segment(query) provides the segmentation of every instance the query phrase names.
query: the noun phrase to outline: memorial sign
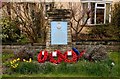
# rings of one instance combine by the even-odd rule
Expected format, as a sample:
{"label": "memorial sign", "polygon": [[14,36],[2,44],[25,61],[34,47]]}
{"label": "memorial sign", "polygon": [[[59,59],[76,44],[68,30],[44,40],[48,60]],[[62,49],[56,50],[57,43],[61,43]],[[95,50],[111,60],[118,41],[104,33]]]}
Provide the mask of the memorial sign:
{"label": "memorial sign", "polygon": [[58,49],[62,51],[63,52],[67,51],[65,50],[70,50],[72,45],[71,34],[70,22],[71,14],[71,10],[67,9],[54,9],[52,10],[47,12],[48,16],[48,24],[47,31],[46,46],[46,50],[50,52],[55,51],[53,50],[58,50]]}
{"label": "memorial sign", "polygon": [[67,22],[65,21],[51,21],[51,45],[67,45]]}

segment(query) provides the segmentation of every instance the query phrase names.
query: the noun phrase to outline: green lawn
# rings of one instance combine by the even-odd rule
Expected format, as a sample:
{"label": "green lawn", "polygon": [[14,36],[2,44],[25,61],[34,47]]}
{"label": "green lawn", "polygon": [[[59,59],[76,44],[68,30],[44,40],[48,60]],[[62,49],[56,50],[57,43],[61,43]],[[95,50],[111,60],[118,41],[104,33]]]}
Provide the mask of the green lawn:
{"label": "green lawn", "polygon": [[8,75],[6,74],[2,76],[4,77],[96,77],[94,76],[90,76],[84,75],[78,74],[80,75],[76,74],[55,74],[49,73],[51,74],[36,74],[28,75],[30,74],[25,75],[21,74],[16,74]]}

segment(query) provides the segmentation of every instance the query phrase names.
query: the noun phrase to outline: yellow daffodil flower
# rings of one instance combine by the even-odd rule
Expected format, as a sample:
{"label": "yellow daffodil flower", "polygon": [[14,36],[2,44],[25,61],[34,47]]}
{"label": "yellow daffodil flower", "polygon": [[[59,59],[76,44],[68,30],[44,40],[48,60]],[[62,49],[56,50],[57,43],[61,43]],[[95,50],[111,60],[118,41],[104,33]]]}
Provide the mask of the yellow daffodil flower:
{"label": "yellow daffodil flower", "polygon": [[12,60],[11,62],[10,60],[10,64],[13,64]]}
{"label": "yellow daffodil flower", "polygon": [[20,59],[21,58],[17,58],[18,62]]}
{"label": "yellow daffodil flower", "polygon": [[30,58],[29,61],[30,62],[33,60]]}

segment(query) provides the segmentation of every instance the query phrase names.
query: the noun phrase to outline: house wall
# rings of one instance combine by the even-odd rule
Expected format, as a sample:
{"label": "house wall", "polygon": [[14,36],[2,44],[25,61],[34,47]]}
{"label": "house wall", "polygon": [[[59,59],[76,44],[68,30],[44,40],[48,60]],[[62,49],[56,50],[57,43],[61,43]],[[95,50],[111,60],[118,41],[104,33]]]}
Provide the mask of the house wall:
{"label": "house wall", "polygon": [[114,2],[119,2],[120,0],[112,0],[114,4]]}
{"label": "house wall", "polygon": [[[85,21],[87,17],[85,13],[82,13],[86,10],[87,12],[88,8],[89,7],[83,8],[85,9],[81,8],[84,6],[79,2],[78,4],[78,2],[76,3],[74,2],[72,3],[74,7],[72,7],[74,11],[77,11],[76,15],[76,19],[79,19],[81,16],[82,15],[84,14],[85,15],[84,18],[83,17],[80,23],[82,24],[80,25],[84,24]],[[64,8],[62,9],[66,8],[64,9],[70,9],[70,3],[68,2],[57,2],[56,4],[55,2],[55,7],[58,8]],[[110,21],[110,14],[109,16],[110,12],[109,9],[110,11],[110,5],[108,2],[106,5],[106,21],[104,22],[109,23]],[[89,27],[84,27],[81,32],[81,33],[88,34],[89,30],[90,31]],[[72,21],[75,28],[76,27],[76,23],[73,19]],[[89,25],[90,21],[89,23],[86,25]],[[72,31],[73,33],[74,35],[74,31]],[[110,1],[111,0],[109,0],[109,1]]]}

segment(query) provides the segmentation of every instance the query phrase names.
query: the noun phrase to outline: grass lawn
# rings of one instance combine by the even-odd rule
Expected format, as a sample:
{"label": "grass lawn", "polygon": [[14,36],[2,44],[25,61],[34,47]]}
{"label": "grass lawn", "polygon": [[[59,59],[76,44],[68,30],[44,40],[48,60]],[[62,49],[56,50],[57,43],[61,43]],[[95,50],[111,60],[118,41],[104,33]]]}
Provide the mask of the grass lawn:
{"label": "grass lawn", "polygon": [[21,74],[16,74],[8,75],[6,74],[2,76],[4,77],[97,77],[95,76],[90,76],[84,75],[78,74],[80,75],[76,74],[55,74],[51,73],[49,74],[36,74],[28,75],[30,74],[25,75]]}
{"label": "grass lawn", "polygon": [[45,67],[47,68],[43,71],[42,72],[44,73],[38,73],[34,74],[36,73],[30,74],[23,74],[17,73],[7,74],[3,74],[2,78],[3,77],[119,77],[120,75],[120,71],[119,73],[120,67],[120,52],[110,52],[109,55],[111,61],[115,63],[115,65],[111,67],[111,62],[107,61],[109,60],[101,62],[96,62],[96,63],[83,60],[79,60],[77,63],[71,64],[63,64],[55,65],[47,64],[49,65]]}

